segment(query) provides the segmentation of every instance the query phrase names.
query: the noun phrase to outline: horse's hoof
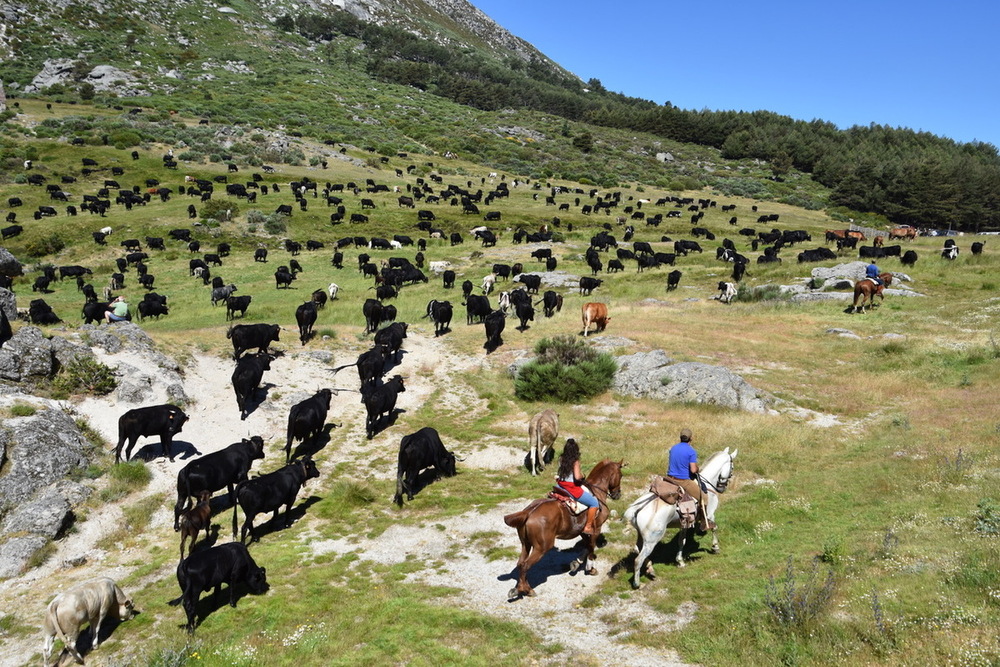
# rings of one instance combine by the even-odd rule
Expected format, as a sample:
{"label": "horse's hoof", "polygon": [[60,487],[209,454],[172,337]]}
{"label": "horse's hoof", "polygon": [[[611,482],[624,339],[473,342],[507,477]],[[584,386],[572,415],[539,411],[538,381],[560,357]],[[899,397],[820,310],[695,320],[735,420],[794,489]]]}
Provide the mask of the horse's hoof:
{"label": "horse's hoof", "polygon": [[631,582],[631,586],[633,590],[639,590],[640,588],[640,583],[634,580]]}
{"label": "horse's hoof", "polygon": [[514,601],[519,599],[520,595],[516,589],[517,588],[512,588],[508,593],[508,601]]}
{"label": "horse's hoof", "polygon": [[537,593],[532,589],[525,594],[529,597],[536,597]]}

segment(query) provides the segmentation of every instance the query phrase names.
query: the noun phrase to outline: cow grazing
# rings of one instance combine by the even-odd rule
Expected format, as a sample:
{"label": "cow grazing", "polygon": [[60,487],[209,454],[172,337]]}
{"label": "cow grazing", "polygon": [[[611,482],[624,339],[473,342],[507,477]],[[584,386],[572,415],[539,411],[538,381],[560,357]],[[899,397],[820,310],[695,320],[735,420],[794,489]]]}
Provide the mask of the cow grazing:
{"label": "cow grazing", "polygon": [[260,385],[264,371],[270,370],[270,362],[275,358],[262,350],[255,355],[250,355],[240,358],[232,375],[231,379],[241,416],[241,420],[245,420],[249,413],[249,404]]}
{"label": "cow grazing", "polygon": [[448,269],[443,272],[443,289],[449,289],[453,288],[455,283],[456,275],[455,271]]}
{"label": "cow grazing", "polygon": [[555,312],[561,311],[563,300],[563,296],[554,291],[548,289],[543,295],[542,303],[544,316],[548,318],[553,316]]}
{"label": "cow grazing", "polygon": [[257,248],[254,253],[254,261],[259,262],[266,263],[268,253],[267,249],[263,248]]}
{"label": "cow grazing", "polygon": [[362,400],[365,406],[367,414],[366,421],[366,433],[369,440],[375,436],[377,426],[383,415],[390,416],[394,413],[398,394],[405,392],[404,380],[400,375],[396,375],[381,386],[362,385]]}
{"label": "cow grazing", "polygon": [[252,300],[252,296],[248,295],[243,296],[229,296],[226,300],[226,307],[227,311],[226,316],[227,321],[234,319],[238,311],[243,318]]}
{"label": "cow grazing", "polygon": [[223,583],[228,585],[230,606],[235,607],[237,599],[236,589],[238,585],[246,584],[252,594],[262,594],[267,591],[266,570],[256,564],[244,544],[234,542],[217,546],[190,556],[178,564],[176,574],[182,596],[168,603],[172,605],[183,604],[187,621],[186,626],[189,634],[193,634],[197,623],[196,607],[201,593],[214,588],[216,596],[220,593]]}
{"label": "cow grazing", "polygon": [[183,561],[186,541],[190,538],[191,544],[188,555],[192,554],[199,534],[204,529],[206,540],[209,536],[211,524],[211,508],[210,504],[211,492],[203,489],[198,495],[198,501],[196,505],[180,514],[179,529],[181,534],[180,559]]}
{"label": "cow grazing", "polygon": [[291,461],[291,453],[293,441],[298,440],[305,442],[318,439],[324,429],[332,398],[332,389],[324,388],[311,397],[291,407],[289,416],[285,449],[286,455],[286,464]]}
{"label": "cow grazing", "polygon": [[231,501],[236,484],[247,479],[254,460],[264,458],[264,442],[260,436],[254,436],[201,457],[188,463],[178,472],[177,483],[177,499],[174,510],[174,531],[179,530],[179,516],[189,507],[191,496],[197,496],[206,491],[212,493],[227,486]]}
{"label": "cow grazing", "polygon": [[729,282],[719,282],[718,285],[719,295],[715,298],[724,303],[729,304],[738,294],[738,290],[736,284]]}
{"label": "cow grazing", "polygon": [[404,492],[408,500],[413,501],[415,488],[422,470],[433,467],[439,475],[451,477],[456,474],[456,456],[451,452],[446,450],[437,431],[430,427],[425,427],[414,433],[404,436],[400,443],[397,466],[397,484],[393,502],[402,507]]}
{"label": "cow grazing", "polygon": [[144,295],[143,299],[137,306],[140,321],[144,320],[148,317],[155,317],[158,319],[160,316],[169,314],[169,309],[167,305],[167,297],[158,294],[153,291]]}
{"label": "cow grazing", "polygon": [[943,259],[950,260],[954,260],[958,258],[959,252],[959,248],[955,246],[943,248],[941,255]]}
{"label": "cow grazing", "polygon": [[291,526],[290,512],[300,489],[308,480],[319,476],[319,471],[309,456],[290,463],[278,470],[244,482],[240,482],[235,491],[236,500],[233,511],[233,539],[237,537],[237,506],[243,509],[245,518],[240,534],[240,543],[245,543],[248,532],[251,543],[260,539],[254,532],[253,521],[257,514],[273,512],[272,520],[277,519],[280,508],[285,505],[284,528]]}
{"label": "cow grazing", "polygon": [[440,336],[450,331],[450,324],[453,314],[453,309],[451,303],[447,301],[432,300],[428,302],[425,318],[430,317],[434,323],[435,327],[435,337]]}
{"label": "cow grazing", "polygon": [[[123,460],[129,460],[133,448],[139,437],[159,436],[163,456],[168,457],[171,462],[175,459],[170,450],[173,436],[180,432],[188,417],[180,408],[170,405],[159,405],[129,410],[120,417],[118,423],[118,442],[115,449],[115,462],[119,463]],[[127,440],[128,444],[122,458],[122,450]]]}
{"label": "cow grazing", "polygon": [[483,320],[485,327],[486,341],[483,345],[489,355],[503,344],[502,333],[505,327],[506,316],[502,310],[496,310],[489,313]]}
{"label": "cow grazing", "polygon": [[526,302],[522,300],[515,303],[515,314],[520,323],[518,330],[522,332],[529,328],[528,322],[534,320],[534,310],[530,301],[530,300]]}
{"label": "cow grazing", "polygon": [[582,309],[583,331],[584,337],[588,336],[591,324],[595,324],[597,333],[604,331],[611,318],[608,314],[607,305],[602,303],[595,303],[591,302],[583,305]]}
{"label": "cow grazing", "polygon": [[490,273],[483,277],[482,282],[481,289],[485,295],[489,295],[493,291],[497,277],[496,273]]}
{"label": "cow grazing", "polygon": [[121,622],[131,619],[136,612],[132,601],[111,578],[100,577],[58,594],[48,605],[43,625],[43,663],[48,664],[56,636],[65,644],[58,663],[62,665],[62,657],[67,654],[71,656],[80,664],[84,664],[84,659],[76,646],[83,625],[88,622],[92,639],[91,650],[98,649],[101,626],[106,618],[112,616]]}
{"label": "cow grazing", "polygon": [[908,250],[901,256],[901,264],[908,266],[914,266],[918,258],[917,252],[913,250]]}
{"label": "cow grazing", "polygon": [[276,288],[281,288],[283,285],[286,289],[290,288],[292,282],[296,280],[296,275],[293,273],[278,270],[274,275],[276,284]]}
{"label": "cow grazing", "polygon": [[585,295],[590,295],[594,289],[600,287],[604,280],[585,276],[580,278],[579,287],[580,294]]}
{"label": "cow grazing", "polygon": [[554,444],[559,432],[559,415],[553,410],[547,409],[534,415],[529,422],[528,434],[529,442],[528,467],[532,475],[536,475],[543,469],[545,464],[551,462],[554,456]]}
{"label": "cow grazing", "polygon": [[234,360],[238,360],[242,354],[250,349],[258,348],[263,352],[267,352],[270,343],[279,341],[280,325],[274,324],[262,324],[247,324],[235,325],[227,331],[227,338],[231,339],[234,347]]}
{"label": "cow grazing", "polygon": [[[304,346],[313,334],[313,328],[317,318],[317,310],[315,302],[309,301],[300,305],[296,310],[295,314],[300,336],[300,341]],[[320,292],[325,298],[325,293]]]}
{"label": "cow grazing", "polygon": [[223,287],[213,289],[211,293],[211,302],[214,308],[219,301],[225,302],[230,298],[237,289],[236,284],[230,284]]}

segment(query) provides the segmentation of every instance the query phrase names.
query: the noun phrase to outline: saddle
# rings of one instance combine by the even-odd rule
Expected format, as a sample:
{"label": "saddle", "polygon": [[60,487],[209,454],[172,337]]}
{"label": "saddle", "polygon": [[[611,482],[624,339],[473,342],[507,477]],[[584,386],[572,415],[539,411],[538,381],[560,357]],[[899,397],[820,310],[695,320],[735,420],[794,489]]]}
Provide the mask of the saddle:
{"label": "saddle", "polygon": [[554,486],[552,490],[546,498],[557,500],[563,503],[570,512],[574,515],[578,515],[584,512],[588,508],[574,498],[565,490],[558,486]]}
{"label": "saddle", "polygon": [[680,522],[682,529],[688,529],[695,525],[698,506],[697,500],[691,496],[681,487],[661,477],[653,477],[649,490],[664,502],[677,507]]}

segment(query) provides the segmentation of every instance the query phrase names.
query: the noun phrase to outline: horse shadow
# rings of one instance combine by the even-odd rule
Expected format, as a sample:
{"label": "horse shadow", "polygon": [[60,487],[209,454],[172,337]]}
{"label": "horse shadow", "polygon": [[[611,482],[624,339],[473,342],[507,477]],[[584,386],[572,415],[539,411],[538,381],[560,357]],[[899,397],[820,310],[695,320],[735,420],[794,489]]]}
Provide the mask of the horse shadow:
{"label": "horse shadow", "polygon": [[[201,454],[195,445],[187,441],[174,439],[170,444],[168,448],[168,458],[173,459],[180,457],[183,461]],[[162,457],[162,445],[158,442],[150,442],[145,444],[135,452],[131,458],[132,460],[139,459],[145,462],[149,462]]]}
{"label": "horse shadow", "polygon": [[[250,537],[251,541],[257,541],[266,536],[284,529],[285,516],[285,512],[279,512],[276,518],[272,516],[270,519],[262,523],[255,524],[253,529],[254,537]],[[310,496],[291,508],[288,514],[290,525],[296,523],[303,518],[310,507],[322,499],[318,496]],[[238,522],[238,527],[237,540],[242,530],[243,522]]]}
{"label": "horse shadow", "polygon": [[333,429],[343,425],[339,425],[332,423],[327,423],[318,437],[301,442],[293,450],[291,456],[291,460],[312,456],[324,449],[326,445],[330,442]]}
{"label": "horse shadow", "polygon": [[[659,541],[649,556],[646,563],[654,566],[661,565],[674,565],[680,545],[680,531],[676,532],[670,541]],[[699,537],[691,529],[684,545],[684,558],[687,563],[694,563],[704,557],[704,550],[698,541]],[[634,570],[635,560],[638,556],[638,551],[632,551],[612,565],[609,571],[609,576],[614,577],[620,572],[626,572],[630,578]],[[647,576],[645,572],[641,572],[641,576]]]}
{"label": "horse shadow", "polygon": [[[584,552],[582,540],[578,540],[573,546],[564,548],[552,548],[532,567],[527,576],[528,583],[533,589],[547,581],[549,577],[565,574],[572,569],[574,561],[582,557]],[[519,577],[519,568],[515,565],[508,573],[497,577],[497,581],[517,581]],[[578,570],[571,574],[577,574]]]}

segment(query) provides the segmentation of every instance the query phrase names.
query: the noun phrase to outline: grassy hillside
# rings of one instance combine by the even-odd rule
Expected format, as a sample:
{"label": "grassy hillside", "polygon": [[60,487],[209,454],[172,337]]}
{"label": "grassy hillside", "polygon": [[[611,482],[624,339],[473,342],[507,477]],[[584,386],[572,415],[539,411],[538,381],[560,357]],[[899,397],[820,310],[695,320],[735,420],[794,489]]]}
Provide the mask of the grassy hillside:
{"label": "grassy hillside", "polygon": [[[100,289],[121,253],[118,242],[190,227],[186,206],[204,204],[177,193],[186,175],[246,181],[262,162],[277,167],[262,182],[283,188],[251,204],[215,194],[239,208],[232,221],[197,220],[192,232],[207,252],[225,240],[235,249],[216,272],[255,298],[245,321],[274,321],[293,329],[295,305],[335,280],[342,296],[320,314],[319,337],[307,349],[330,349],[338,364],[351,361],[363,327],[361,307],[371,284],[356,272],[358,249],[347,249],[342,271],[329,266],[335,240],[347,235],[420,237],[414,211],[398,207],[395,193],[343,195],[347,213],[360,212],[361,196],[375,200],[368,224],[329,225],[330,208],[312,197],[273,233],[247,219],[251,209],[270,215],[279,204],[292,203],[287,184],[306,176],[321,183],[374,182],[402,188],[433,175],[475,191],[497,185],[490,172],[531,181],[488,208],[502,213],[498,247],[482,250],[468,231],[483,220],[445,204],[431,205],[441,229],[465,235],[463,246],[429,239],[426,259],[452,261],[462,279],[479,280],[498,261],[537,269],[526,247],[511,244],[515,228],[536,229],[559,216],[562,241],[552,244],[561,272],[590,275],[582,256],[592,235],[608,223],[620,240],[616,215],[582,215],[591,185],[560,178],[596,161],[623,167],[614,184],[626,205],[676,195],[716,199],[699,223],[719,236],[702,254],[679,259],[681,289],[665,292],[666,269],[603,275],[606,283],[589,299],[568,288],[563,313],[520,334],[509,319],[503,347],[461,380],[481,409],[470,415],[441,409],[437,400],[400,419],[394,437],[432,422],[466,450],[494,443],[521,447],[525,419],[540,407],[515,400],[505,365],[544,336],[579,333],[579,307],[590,299],[608,302],[613,316],[608,332],[666,352],[674,359],[724,365],[789,403],[834,417],[818,428],[805,412],[753,416],[696,404],[671,404],[607,395],[565,410],[564,429],[585,443],[585,469],[605,455],[629,461],[619,514],[666,465],[666,450],[681,426],[693,428],[702,458],[726,446],[740,447],[736,477],[719,510],[723,555],[708,556],[706,539],[686,570],[672,567],[672,548],[663,544],[653,556],[660,577],[634,593],[628,583],[632,537],[612,522],[599,557],[605,581],[580,614],[611,598],[671,615],[684,600],[698,604],[694,619],[682,632],[653,631],[622,613],[600,612],[627,645],[675,647],[685,660],[704,664],[994,664],[998,651],[998,432],[992,398],[998,388],[998,256],[989,236],[983,256],[969,254],[970,237],[957,238],[963,254],[953,263],[939,258],[940,239],[920,238],[906,245],[921,253],[910,283],[924,297],[888,297],[882,307],[864,315],[847,315],[842,302],[738,301],[727,307],[710,299],[731,268],[713,257],[723,236],[754,258],[739,227],[808,229],[819,247],[824,229],[844,226],[821,211],[710,190],[682,190],[683,175],[648,176],[654,161],[629,151],[646,140],[609,134],[604,154],[560,161],[572,142],[552,118],[532,118],[547,140],[495,136],[484,130],[503,119],[429,100],[398,110],[398,123],[373,126],[321,119],[359,116],[384,101],[382,89],[363,99],[311,100],[283,93],[278,79],[256,108],[225,108],[232,121],[269,109],[288,124],[283,134],[196,120],[214,101],[155,97],[135,119],[105,106],[20,100],[23,116],[4,125],[4,149],[9,166],[1,192],[25,202],[15,213],[25,232],[3,244],[26,263],[26,275],[15,283],[19,307],[40,296],[29,291],[40,264],[89,266]],[[394,524],[443,527],[473,504],[483,510],[541,494],[545,485],[522,470],[469,470],[422,493],[401,512],[387,506],[394,484],[345,463],[310,492],[320,498],[293,529],[273,533],[254,549],[277,587],[269,596],[241,601],[239,624],[213,614],[191,644],[176,626],[180,612],[161,603],[175,594],[173,533],[128,536],[128,591],[146,601],[143,615],[118,630],[100,658],[132,664],[525,663],[543,663],[563,647],[535,638],[531,628],[457,606],[451,588],[414,583],[407,574],[434,571],[434,561],[380,566],[359,578],[353,556],[314,555],[305,538],[378,537]],[[210,306],[207,288],[188,275],[185,245],[170,241],[147,261],[158,291],[170,297],[171,315],[141,326],[173,354],[228,354],[224,311]],[[29,174],[79,179],[66,187],[74,203],[101,187],[112,166],[121,166],[123,188],[157,179],[176,194],[127,213],[116,205],[105,219],[87,214],[32,220],[30,212],[50,202],[44,188],[22,182]],[[414,133],[435,118],[448,141],[480,141],[497,155],[485,164],[419,152],[436,141]],[[291,257],[279,247],[284,238],[323,241],[325,249],[297,257],[305,269],[292,290],[275,290],[272,271]],[[796,264],[794,247],[779,266],[752,266],[740,290],[804,280],[812,266]],[[443,297],[438,277],[405,289],[396,303],[402,321],[418,322],[429,299]],[[453,352],[484,359],[482,326],[467,326],[458,307],[447,344]],[[667,251],[660,237],[690,238],[690,211],[653,229],[636,222],[636,238]],[[68,280],[43,297],[71,328],[78,322],[82,297]],[[543,202],[555,184],[585,191],[555,196],[566,212]],[[14,638],[36,632],[7,615],[2,626]],[[108,224],[115,230],[106,247],[95,246],[89,233]],[[352,163],[338,159],[339,147],[308,139],[311,135],[343,142]],[[269,264],[253,263],[251,251],[262,244],[272,250]],[[505,572],[518,555],[506,548],[493,554]],[[176,171],[164,169],[161,157],[171,147],[181,163]],[[130,270],[125,291],[133,305],[142,295]],[[395,456],[387,450],[369,465],[391,471]],[[102,170],[84,177],[81,158],[96,159]],[[491,536],[485,533],[469,546],[490,554]],[[737,173],[753,173],[755,166],[712,162]],[[783,623],[775,611],[814,612]],[[410,250],[368,252],[377,262]],[[230,154],[241,171],[228,175],[222,155]],[[776,224],[756,224],[760,213],[780,214]],[[302,138],[287,133],[307,120],[313,124]],[[16,159],[31,155],[35,167],[25,174]],[[328,448],[344,447],[347,436],[336,431]],[[837,327],[857,333],[858,339],[828,333]],[[802,181],[791,178],[772,186],[793,189]],[[886,259],[882,269],[901,270],[896,260]],[[647,203],[646,214],[672,210]],[[529,125],[512,114],[510,125]]]}

